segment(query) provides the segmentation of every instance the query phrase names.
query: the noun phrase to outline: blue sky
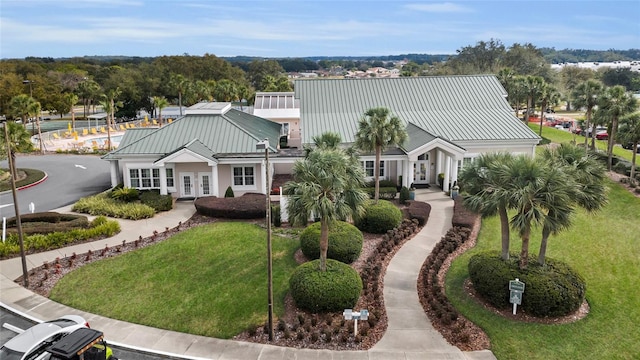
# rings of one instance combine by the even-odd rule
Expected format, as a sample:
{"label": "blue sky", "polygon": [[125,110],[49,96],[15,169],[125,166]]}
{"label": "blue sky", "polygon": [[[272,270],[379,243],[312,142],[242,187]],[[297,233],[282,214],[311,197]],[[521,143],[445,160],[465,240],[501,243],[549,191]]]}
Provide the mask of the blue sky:
{"label": "blue sky", "polygon": [[291,1],[146,0],[1,0],[0,5],[0,58],[49,57],[64,57],[101,55],[154,56],[183,54],[229,56],[241,55],[271,57],[396,55],[410,53],[451,54],[462,47],[497,38],[508,46],[514,43],[531,43],[538,47],[602,50],[640,48],[640,0],[606,1],[557,0],[553,1],[394,1],[342,1],[308,0]]}

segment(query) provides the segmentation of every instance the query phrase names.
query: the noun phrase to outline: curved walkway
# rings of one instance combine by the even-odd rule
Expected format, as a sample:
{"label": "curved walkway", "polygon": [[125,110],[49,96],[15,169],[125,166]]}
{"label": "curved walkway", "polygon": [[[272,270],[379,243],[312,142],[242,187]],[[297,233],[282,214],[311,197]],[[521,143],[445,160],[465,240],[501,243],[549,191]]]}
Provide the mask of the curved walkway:
{"label": "curved walkway", "polygon": [[[107,339],[115,345],[179,358],[260,360],[279,359],[343,359],[347,360],[408,359],[440,359],[485,360],[496,359],[491,351],[463,352],[451,345],[432,327],[419,302],[416,287],[419,269],[431,250],[450,227],[453,202],[439,191],[419,190],[416,195],[417,200],[429,202],[432,206],[431,214],[427,225],[412,239],[401,248],[391,261],[384,279],[385,284],[384,295],[388,319],[388,328],[383,337],[374,347],[367,351],[337,351],[288,348],[261,344],[211,338],[158,329],[111,319],[73,309],[26,290],[11,280],[21,276],[20,258],[0,261],[0,301],[2,305],[36,319],[49,319],[71,313],[82,315],[95,327],[104,332]],[[44,261],[50,261],[74,252],[79,253],[102,249],[106,245],[113,246],[125,240],[130,241],[141,236],[145,237],[168,226],[173,227],[191,217],[195,210],[191,202],[178,202],[172,211],[160,214],[151,219],[135,221],[121,220],[121,233],[111,238],[27,256],[27,268],[39,267]],[[57,210],[61,212],[69,211],[70,206]]]}

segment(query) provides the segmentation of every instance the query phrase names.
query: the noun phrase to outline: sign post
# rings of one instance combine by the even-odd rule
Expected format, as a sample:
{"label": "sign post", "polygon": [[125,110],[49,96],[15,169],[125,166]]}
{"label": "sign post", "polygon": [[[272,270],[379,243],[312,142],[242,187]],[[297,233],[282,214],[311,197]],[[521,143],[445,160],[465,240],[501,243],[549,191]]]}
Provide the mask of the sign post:
{"label": "sign post", "polygon": [[519,281],[518,277],[514,280],[509,281],[509,289],[510,291],[509,300],[513,305],[513,313],[515,316],[517,309],[517,305],[521,305],[522,301],[523,294],[525,289],[525,283],[520,281]]}
{"label": "sign post", "polygon": [[368,320],[368,310],[364,309],[359,312],[355,312],[351,309],[346,309],[343,311],[343,315],[346,321],[347,320],[354,320],[354,336],[356,336],[358,332],[357,327],[358,319],[363,320]]}

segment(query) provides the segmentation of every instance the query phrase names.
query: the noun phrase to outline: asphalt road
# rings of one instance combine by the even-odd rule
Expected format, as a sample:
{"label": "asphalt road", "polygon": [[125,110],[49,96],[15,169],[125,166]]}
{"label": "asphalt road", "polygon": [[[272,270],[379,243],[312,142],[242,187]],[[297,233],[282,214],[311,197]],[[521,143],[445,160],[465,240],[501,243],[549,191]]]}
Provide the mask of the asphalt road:
{"label": "asphalt road", "polygon": [[[35,186],[21,190],[17,193],[20,214],[29,213],[29,204],[33,202],[35,206],[35,212],[47,211],[71,204],[83,197],[101,192],[111,187],[110,178],[110,166],[108,162],[94,155],[69,155],[56,154],[52,155],[38,155],[18,156],[16,160],[16,168],[27,168],[43,170],[48,176],[45,181]],[[11,190],[0,194],[0,216],[9,218],[15,215]],[[7,160],[0,162],[0,167],[7,168]]]}
{"label": "asphalt road", "polygon": [[[142,353],[121,348],[110,345],[112,347],[114,356],[119,359],[126,360],[145,360],[168,359],[167,357]],[[22,329],[26,329],[34,325],[35,323],[16,315],[2,307],[0,307],[0,324],[8,323]],[[0,330],[0,347],[16,335],[17,334],[3,327]]]}

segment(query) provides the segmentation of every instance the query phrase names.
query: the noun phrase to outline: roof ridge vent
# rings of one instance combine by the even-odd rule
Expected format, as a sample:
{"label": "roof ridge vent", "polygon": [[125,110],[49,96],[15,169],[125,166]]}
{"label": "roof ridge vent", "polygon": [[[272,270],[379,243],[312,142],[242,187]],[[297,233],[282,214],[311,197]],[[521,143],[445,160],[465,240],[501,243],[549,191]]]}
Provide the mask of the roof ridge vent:
{"label": "roof ridge vent", "polygon": [[185,114],[188,115],[220,115],[224,114],[231,109],[231,103],[227,102],[201,102],[191,106],[186,109]]}

